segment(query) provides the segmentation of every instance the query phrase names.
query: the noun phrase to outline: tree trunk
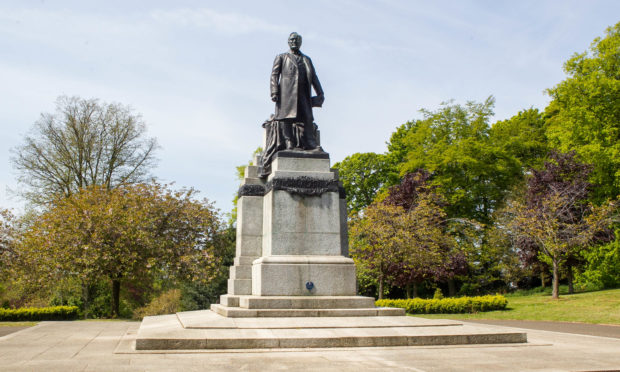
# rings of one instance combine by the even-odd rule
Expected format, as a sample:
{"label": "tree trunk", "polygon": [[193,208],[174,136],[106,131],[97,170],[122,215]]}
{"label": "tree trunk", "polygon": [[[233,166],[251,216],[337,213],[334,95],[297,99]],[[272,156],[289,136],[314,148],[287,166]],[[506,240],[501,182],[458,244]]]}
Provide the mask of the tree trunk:
{"label": "tree trunk", "polygon": [[448,296],[450,297],[454,297],[456,294],[456,286],[455,282],[453,278],[452,278],[448,280]]}
{"label": "tree trunk", "polygon": [[413,298],[417,298],[418,296],[418,284],[419,283],[415,282],[413,284]]}
{"label": "tree trunk", "polygon": [[553,268],[552,289],[552,298],[554,299],[558,299],[559,297],[559,264],[558,260],[554,258],[553,260],[552,258]]}
{"label": "tree trunk", "polygon": [[87,283],[82,283],[82,296],[84,308],[84,319],[88,319],[90,306],[90,287]]}
{"label": "tree trunk", "polygon": [[568,292],[569,294],[573,294],[574,293],[573,272],[573,268],[572,264],[567,264],[567,274],[568,288]]}
{"label": "tree trunk", "polygon": [[113,279],[112,282],[112,315],[115,319],[119,317],[119,309],[120,301],[119,303],[120,295],[120,287],[121,283],[119,279]]}
{"label": "tree trunk", "polygon": [[543,289],[546,288],[546,276],[544,271],[541,271],[540,276],[541,281],[541,285]]}
{"label": "tree trunk", "polygon": [[406,293],[407,299],[411,299],[412,297],[412,287],[411,283],[407,283],[409,284],[406,284]]}
{"label": "tree trunk", "polygon": [[383,299],[383,285],[384,285],[383,281],[383,277],[380,277],[379,280],[378,298],[379,300]]}

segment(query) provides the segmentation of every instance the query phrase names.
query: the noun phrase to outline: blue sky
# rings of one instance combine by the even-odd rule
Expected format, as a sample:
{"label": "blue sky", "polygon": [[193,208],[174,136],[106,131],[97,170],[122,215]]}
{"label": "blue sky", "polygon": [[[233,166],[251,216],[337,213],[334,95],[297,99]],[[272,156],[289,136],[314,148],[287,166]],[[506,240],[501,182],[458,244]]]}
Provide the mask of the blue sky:
{"label": "blue sky", "polygon": [[66,95],[125,103],[143,116],[149,135],[157,138],[161,148],[158,152],[159,164],[152,172],[159,180],[197,189],[225,213],[232,208],[231,200],[238,186],[234,166],[247,162],[261,140],[261,122],[274,111],[269,96],[269,76],[274,56],[287,50],[287,35],[294,30],[303,35],[302,51],[312,58],[327,97],[323,108],[315,109],[315,119],[321,130],[322,144],[334,163],[355,152],[383,152],[392,131],[403,122],[420,117],[419,109],[436,109],[442,101],[481,101],[492,94],[496,99],[495,120],[508,118],[527,107],[544,108],[549,99],[543,92],[565,78],[561,65],[574,53],[585,51],[593,39],[604,34],[605,28],[620,21],[620,1],[315,1],[310,2],[276,1],[1,1],[0,13],[0,207],[21,209],[23,203],[7,189],[19,189],[10,161],[10,149],[18,146],[42,112],[52,112],[57,96]]}

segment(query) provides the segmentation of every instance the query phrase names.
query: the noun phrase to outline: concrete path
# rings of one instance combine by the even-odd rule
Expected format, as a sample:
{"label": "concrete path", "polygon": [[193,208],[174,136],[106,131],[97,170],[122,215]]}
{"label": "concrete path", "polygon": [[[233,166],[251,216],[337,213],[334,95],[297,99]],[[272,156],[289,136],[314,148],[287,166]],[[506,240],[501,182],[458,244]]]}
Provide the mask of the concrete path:
{"label": "concrete path", "polygon": [[620,325],[606,325],[563,322],[537,321],[511,320],[466,320],[469,322],[502,326],[551,331],[605,337],[620,338]]}
{"label": "concrete path", "polygon": [[29,327],[30,326],[0,326],[0,337],[8,335],[8,334],[16,332]]}
{"label": "concrete path", "polygon": [[73,322],[46,322],[0,338],[0,371],[233,371],[237,370],[248,371],[295,370],[314,371],[386,371],[390,370],[429,371],[601,371],[620,370],[620,339],[533,330],[527,330],[529,343],[522,345],[351,348],[298,350],[205,351],[186,353],[135,352],[129,347],[139,326],[138,322],[110,321],[77,321]]}

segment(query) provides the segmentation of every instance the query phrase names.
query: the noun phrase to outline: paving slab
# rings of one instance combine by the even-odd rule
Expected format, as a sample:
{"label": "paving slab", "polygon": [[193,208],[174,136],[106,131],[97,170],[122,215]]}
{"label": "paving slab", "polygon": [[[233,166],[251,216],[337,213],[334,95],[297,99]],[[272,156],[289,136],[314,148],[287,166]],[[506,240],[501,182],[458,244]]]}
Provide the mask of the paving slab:
{"label": "paving slab", "polygon": [[17,332],[30,327],[31,326],[0,326],[0,337],[5,336],[12,333]]}
{"label": "paving slab", "polygon": [[[293,349],[209,350],[177,351],[173,353],[163,353],[159,351],[136,351],[131,348],[140,324],[136,322],[78,321],[74,322],[45,322],[25,330],[0,338],[0,371],[60,371],[65,372],[84,371],[243,371],[299,370],[310,371],[467,371],[493,372],[498,371],[607,371],[620,370],[620,339],[536,330],[528,330],[528,343],[522,344],[382,347]],[[61,342],[69,338],[79,351],[71,357],[53,351],[59,345],[69,345]],[[524,329],[516,328],[496,327],[505,331],[519,332]],[[89,336],[70,338],[78,332]],[[462,322],[465,326],[472,323]]]}
{"label": "paving slab", "polygon": [[620,325],[600,324],[593,324],[569,322],[534,321],[523,320],[477,320],[467,320],[468,322],[482,324],[487,324],[503,326],[552,331],[605,337],[620,338]]}

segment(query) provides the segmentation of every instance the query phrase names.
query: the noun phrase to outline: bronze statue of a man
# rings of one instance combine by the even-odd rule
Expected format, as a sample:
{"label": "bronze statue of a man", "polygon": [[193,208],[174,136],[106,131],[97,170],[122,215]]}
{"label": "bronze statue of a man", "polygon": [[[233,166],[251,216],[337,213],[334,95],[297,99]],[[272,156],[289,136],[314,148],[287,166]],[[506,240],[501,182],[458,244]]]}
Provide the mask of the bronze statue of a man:
{"label": "bronze statue of a man", "polygon": [[[299,51],[302,41],[302,36],[293,31],[288,38],[289,52],[278,55],[275,59],[271,75],[270,83],[271,99],[276,103],[274,120],[281,123],[286,149],[302,148],[308,150],[314,150],[319,149],[315,136],[315,129],[313,121],[312,107],[321,107],[324,100],[324,93],[310,58]],[[311,97],[311,87],[316,92],[316,96]]]}

